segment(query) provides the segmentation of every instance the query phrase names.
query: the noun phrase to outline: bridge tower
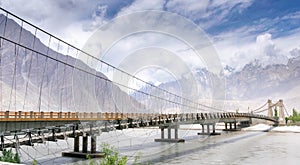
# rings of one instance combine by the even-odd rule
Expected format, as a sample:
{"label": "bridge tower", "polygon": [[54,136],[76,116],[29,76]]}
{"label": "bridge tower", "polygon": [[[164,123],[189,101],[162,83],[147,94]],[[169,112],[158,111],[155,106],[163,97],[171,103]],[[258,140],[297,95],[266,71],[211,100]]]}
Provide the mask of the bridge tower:
{"label": "bridge tower", "polygon": [[273,105],[271,100],[269,98],[268,103],[268,115],[269,117],[273,117],[273,112],[272,107]]}
{"label": "bridge tower", "polygon": [[283,101],[281,98],[278,103],[279,111],[279,117],[278,115],[279,119],[279,124],[285,124],[285,120],[284,109]]}

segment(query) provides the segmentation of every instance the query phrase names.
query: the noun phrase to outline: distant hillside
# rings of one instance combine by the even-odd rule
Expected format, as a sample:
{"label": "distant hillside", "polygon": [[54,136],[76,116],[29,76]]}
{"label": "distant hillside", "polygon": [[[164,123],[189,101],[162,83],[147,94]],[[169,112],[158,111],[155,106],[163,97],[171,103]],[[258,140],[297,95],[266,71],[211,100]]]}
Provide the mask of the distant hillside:
{"label": "distant hillside", "polygon": [[[96,78],[85,73],[63,64],[54,60],[48,59],[31,51],[18,47],[8,42],[2,41],[1,50],[1,70],[0,74],[1,82],[1,104],[2,110],[29,110],[37,111],[39,108],[44,111],[84,111],[107,112],[138,112],[142,110],[137,107],[142,106],[136,100],[122,91],[116,86],[102,79]],[[24,45],[37,51],[48,55],[53,58],[84,69],[100,76],[106,78],[103,74],[89,67],[81,61],[69,56],[60,54],[51,49],[47,52],[48,48],[37,38],[34,45],[34,35],[25,29],[22,29],[22,35],[20,39],[20,44]],[[21,26],[14,21],[8,18],[5,37],[18,43]],[[0,29],[1,35],[3,35],[5,22],[5,16],[0,14]],[[39,107],[39,99],[41,103]],[[16,68],[15,73],[13,68]],[[42,94],[40,98],[40,91]]]}

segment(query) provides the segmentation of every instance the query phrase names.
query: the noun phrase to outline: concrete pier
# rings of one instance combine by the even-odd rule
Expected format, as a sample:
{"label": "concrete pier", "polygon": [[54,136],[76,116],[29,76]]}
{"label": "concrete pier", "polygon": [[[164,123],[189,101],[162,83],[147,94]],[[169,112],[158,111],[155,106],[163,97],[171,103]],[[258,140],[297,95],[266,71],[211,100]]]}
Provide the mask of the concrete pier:
{"label": "concrete pier", "polygon": [[[237,122],[233,121],[231,122],[225,122],[225,129],[222,130],[225,131],[239,131],[242,129],[237,127]],[[228,127],[228,123],[229,125],[229,130]]]}
{"label": "concrete pier", "polygon": [[79,136],[75,136],[74,141],[74,152],[79,152]]}
{"label": "concrete pier", "polygon": [[[211,136],[215,135],[219,135],[222,133],[217,133],[215,130],[215,123],[212,124],[201,124],[202,128],[202,132],[197,134],[200,135],[211,135]],[[212,125],[212,132],[210,132],[210,125]],[[205,133],[205,126],[206,125],[207,128]]]}
{"label": "concrete pier", "polygon": [[[93,123],[91,124],[90,125],[90,131],[85,133],[83,133],[81,134],[82,138],[82,151],[80,151],[80,144],[79,146],[80,139],[80,135],[74,133],[74,150],[71,152],[62,152],[62,156],[70,157],[83,158],[99,158],[104,156],[104,153],[100,152],[97,152],[97,137],[95,133],[95,131],[93,131],[93,127],[94,127]],[[90,136],[90,140],[91,146],[90,151],[88,151],[88,146],[89,138]]]}
{"label": "concrete pier", "polygon": [[87,153],[88,140],[88,136],[83,136],[82,139],[82,151],[83,153]]}
{"label": "concrete pier", "polygon": [[91,136],[91,153],[96,153],[96,146],[97,142],[96,144],[97,136]]}
{"label": "concrete pier", "polygon": [[[167,142],[172,143],[185,142],[185,140],[183,139],[178,138],[178,130],[179,126],[177,124],[173,125],[172,123],[165,123],[167,124],[162,124],[158,127],[161,129],[161,139],[155,139],[155,142]],[[167,129],[168,134],[168,138],[166,139],[165,140],[164,134],[164,130]],[[174,129],[174,138],[172,138],[172,133],[171,129]]]}

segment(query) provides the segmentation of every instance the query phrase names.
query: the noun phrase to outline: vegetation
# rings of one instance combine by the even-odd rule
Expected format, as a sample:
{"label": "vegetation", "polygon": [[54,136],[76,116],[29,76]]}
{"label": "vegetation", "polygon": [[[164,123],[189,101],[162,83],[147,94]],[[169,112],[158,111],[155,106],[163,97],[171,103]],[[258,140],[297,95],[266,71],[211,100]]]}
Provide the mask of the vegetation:
{"label": "vegetation", "polygon": [[[89,164],[92,165],[99,165],[97,164],[104,165],[126,165],[128,160],[127,156],[120,156],[120,153],[115,148],[111,146],[107,143],[102,143],[101,145],[102,151],[104,154],[103,160],[102,158],[100,162],[93,161],[95,160],[90,160]],[[88,158],[90,159],[89,155]]]}
{"label": "vegetation", "polygon": [[18,154],[19,153],[14,153],[13,154],[12,149],[6,150],[8,149],[3,149],[2,154],[1,158],[0,156],[0,161],[15,163],[20,163],[20,158]]}
{"label": "vegetation", "polygon": [[37,165],[38,164],[37,160],[34,159],[32,163],[32,165]]}
{"label": "vegetation", "polygon": [[120,157],[120,155],[118,151],[113,147],[112,148],[109,144],[105,143],[102,143],[101,146],[103,149],[102,151],[104,152],[105,156],[102,161],[101,164],[102,165],[126,165],[126,164],[128,160],[127,156]]}
{"label": "vegetation", "polygon": [[289,119],[287,120],[291,120],[293,123],[300,122],[300,113],[298,113],[294,108],[293,110],[293,114],[287,118]]}
{"label": "vegetation", "polygon": [[274,118],[278,119],[279,118],[278,115],[278,111],[276,107],[274,110]]}

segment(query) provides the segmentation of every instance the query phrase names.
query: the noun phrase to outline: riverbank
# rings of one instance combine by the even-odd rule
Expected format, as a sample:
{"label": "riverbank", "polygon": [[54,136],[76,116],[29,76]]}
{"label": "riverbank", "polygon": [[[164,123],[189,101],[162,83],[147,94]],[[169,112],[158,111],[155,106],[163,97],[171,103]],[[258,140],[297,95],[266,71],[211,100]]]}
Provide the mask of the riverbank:
{"label": "riverbank", "polygon": [[300,133],[300,126],[278,126],[276,127],[265,124],[258,124],[250,127],[244,128],[243,127],[242,131],[264,131],[273,132],[290,133]]}

